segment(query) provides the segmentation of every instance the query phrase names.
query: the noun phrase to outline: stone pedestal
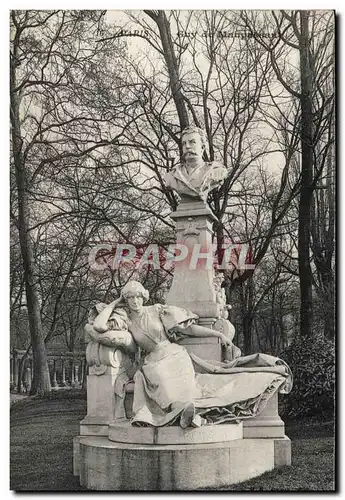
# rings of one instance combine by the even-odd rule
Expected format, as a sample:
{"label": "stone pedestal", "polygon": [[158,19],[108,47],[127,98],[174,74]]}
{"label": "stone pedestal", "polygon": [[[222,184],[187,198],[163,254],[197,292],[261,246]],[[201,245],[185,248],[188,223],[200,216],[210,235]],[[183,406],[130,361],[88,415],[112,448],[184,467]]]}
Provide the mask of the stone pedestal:
{"label": "stone pedestal", "polygon": [[91,417],[97,417],[106,418],[112,421],[115,417],[115,398],[114,387],[116,379],[118,375],[118,369],[111,367],[107,367],[105,373],[100,376],[93,374],[87,376],[87,392],[88,396],[87,401],[87,415]]}
{"label": "stone pedestal", "polygon": [[[121,419],[109,422],[108,416],[87,416],[81,423],[81,435],[73,439],[73,465],[74,475],[80,476],[80,484],[92,490],[107,491],[165,491],[196,490],[200,488],[217,488],[238,483],[257,476],[276,467],[291,465],[291,443],[289,438],[284,435],[284,425],[277,413],[277,399],[276,394],[261,414],[256,417],[240,423],[232,423],[183,429],[178,426],[169,426],[160,428],[131,426],[129,420]],[[92,389],[96,386],[89,384]]]}
{"label": "stone pedestal", "polygon": [[107,367],[107,373],[100,376],[95,374],[87,376],[87,415],[80,423],[80,435],[99,435],[108,436],[108,424],[114,420],[115,416],[115,395],[114,388],[117,375],[117,370],[112,367]]}
{"label": "stone pedestal", "polygon": [[80,423],[80,435],[108,435],[108,424],[118,418],[125,418],[124,399],[118,397],[115,393],[115,382],[119,374],[119,369],[107,366],[105,374],[99,375],[92,374],[87,376],[87,415]]}
{"label": "stone pedestal", "polygon": [[86,357],[89,364],[89,375],[87,375],[87,415],[80,423],[80,435],[108,436],[108,424],[117,419],[127,418],[124,405],[124,399],[116,394],[116,380],[120,377],[124,377],[123,382],[127,378],[125,374],[128,367],[129,361],[128,355],[124,354],[121,350],[101,345],[95,342],[89,342],[86,352]]}
{"label": "stone pedestal", "polygon": [[228,486],[257,476],[274,468],[284,455],[274,439],[237,439],[230,441],[199,444],[179,444],[171,445],[121,443],[112,441],[105,437],[85,437],[80,438],[78,445],[80,449],[80,465],[79,472],[81,484],[91,490],[104,491],[167,491],[196,490],[200,488],[218,488]]}
{"label": "stone pedestal", "polygon": [[283,438],[285,435],[285,425],[278,413],[278,393],[275,393],[270,399],[262,412],[254,418],[250,418],[243,421],[243,434],[245,438]]}
{"label": "stone pedestal", "polygon": [[176,221],[177,243],[187,249],[188,253],[184,259],[175,263],[174,275],[171,287],[167,295],[166,301],[167,305],[174,305],[192,311],[200,317],[200,324],[211,326],[219,315],[219,304],[217,304],[213,281],[214,277],[212,234],[212,223],[217,219],[203,201],[187,201],[182,200],[178,206],[177,210],[169,216]]}
{"label": "stone pedestal", "polygon": [[274,439],[274,468],[285,466],[291,466],[291,440],[285,435],[281,438]]}
{"label": "stone pedestal", "polygon": [[109,431],[108,436],[110,441],[120,443],[154,445],[189,445],[213,443],[223,443],[237,440],[243,438],[243,423],[230,423],[219,425],[207,425],[196,428],[190,427],[184,430],[179,426],[147,427],[139,427],[131,426],[129,421],[120,421],[109,424]]}
{"label": "stone pedestal", "polygon": [[[219,338],[211,337],[200,338],[194,337],[187,337],[178,343],[186,348],[187,352],[192,353],[202,359],[209,360],[221,361],[222,353],[222,347]],[[203,373],[204,371],[200,366],[194,366],[195,371],[199,373]]]}
{"label": "stone pedestal", "polygon": [[[115,381],[125,366],[119,350],[114,352],[90,341],[87,350],[87,359],[90,366],[90,374],[87,381],[88,403],[88,414],[80,425],[80,435],[73,440],[74,458],[74,474],[80,476],[80,484],[91,490],[108,491],[161,491],[196,490],[202,488],[219,488],[250,479],[274,468],[291,464],[291,442],[284,434],[284,424],[278,414],[277,395],[273,396],[262,413],[255,417],[239,423],[212,425],[183,429],[177,425],[159,428],[131,426],[129,421],[132,411],[133,387],[127,386],[125,400],[117,399],[115,392]],[[176,221],[177,237],[177,248],[186,253],[185,258],[176,262],[172,285],[165,303],[190,310],[199,316],[199,324],[212,328],[220,313],[214,286],[212,224],[216,219],[203,201],[187,201],[182,199],[176,211],[170,216]],[[222,348],[217,337],[195,338],[189,337],[180,342],[188,351],[203,359],[221,361]]]}

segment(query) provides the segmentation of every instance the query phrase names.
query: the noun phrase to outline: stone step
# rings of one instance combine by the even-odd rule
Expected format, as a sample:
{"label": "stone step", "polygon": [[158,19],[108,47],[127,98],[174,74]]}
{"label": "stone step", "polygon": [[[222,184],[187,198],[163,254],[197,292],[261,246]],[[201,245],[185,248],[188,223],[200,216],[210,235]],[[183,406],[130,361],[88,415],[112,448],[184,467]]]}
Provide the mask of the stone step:
{"label": "stone step", "polygon": [[187,445],[226,442],[242,439],[243,435],[243,423],[237,423],[214,425],[204,425],[198,428],[189,427],[183,430],[180,426],[150,427],[140,427],[132,426],[128,421],[122,422],[109,424],[109,440],[116,442],[138,444],[163,445]]}

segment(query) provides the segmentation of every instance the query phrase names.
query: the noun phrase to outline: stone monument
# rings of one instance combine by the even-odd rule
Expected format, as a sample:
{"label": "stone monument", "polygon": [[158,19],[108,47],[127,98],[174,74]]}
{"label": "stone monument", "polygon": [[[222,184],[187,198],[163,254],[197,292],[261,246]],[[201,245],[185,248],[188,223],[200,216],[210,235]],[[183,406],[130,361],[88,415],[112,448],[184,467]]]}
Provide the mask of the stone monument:
{"label": "stone monument", "polygon": [[182,197],[177,209],[171,216],[176,221],[177,243],[186,253],[185,258],[175,263],[173,282],[165,304],[143,305],[149,298],[148,293],[140,283],[131,281],[122,289],[120,297],[108,305],[100,303],[91,310],[85,332],[88,343],[86,354],[89,370],[87,385],[88,413],[80,424],[80,434],[74,438],[74,473],[88,489],[147,491],[192,490],[208,487],[216,488],[240,482],[282,465],[289,465],[291,460],[290,441],[285,435],[284,424],[278,414],[278,392],[290,392],[292,385],[292,373],[283,360],[262,354],[243,356],[233,342],[234,328],[228,319],[228,309],[218,276],[214,276],[212,256],[212,223],[215,218],[207,205],[207,194],[224,180],[227,174],[225,167],[218,163],[205,163],[202,158],[205,142],[202,130],[193,127],[185,130],[182,137],[183,162],[167,175],[166,183]]}
{"label": "stone monument", "polygon": [[227,175],[226,167],[217,162],[203,162],[203,152],[205,148],[205,139],[203,131],[196,127],[189,127],[183,131],[182,138],[183,163],[175,167],[166,177],[166,183],[168,187],[175,190],[181,197],[177,210],[169,216],[176,221],[176,243],[189,250],[186,258],[175,263],[173,282],[167,297],[167,303],[185,308],[194,312],[199,316],[199,322],[211,326],[219,315],[219,308],[215,299],[212,236],[212,225],[216,218],[212,213],[206,202],[209,191],[220,185]]}

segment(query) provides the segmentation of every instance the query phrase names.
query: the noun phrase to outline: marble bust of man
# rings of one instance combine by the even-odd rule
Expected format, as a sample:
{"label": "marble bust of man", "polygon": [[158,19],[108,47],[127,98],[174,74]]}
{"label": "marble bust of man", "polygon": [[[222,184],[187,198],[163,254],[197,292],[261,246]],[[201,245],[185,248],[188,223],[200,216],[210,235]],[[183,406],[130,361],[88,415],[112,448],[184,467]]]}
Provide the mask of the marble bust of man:
{"label": "marble bust of man", "polygon": [[221,184],[226,177],[228,172],[224,165],[216,161],[210,162],[203,161],[203,152],[205,148],[205,136],[203,130],[195,126],[191,126],[183,130],[182,135],[182,142],[183,162],[172,169],[165,178],[167,186],[174,190],[183,197],[190,197],[200,199],[206,201],[208,193]]}

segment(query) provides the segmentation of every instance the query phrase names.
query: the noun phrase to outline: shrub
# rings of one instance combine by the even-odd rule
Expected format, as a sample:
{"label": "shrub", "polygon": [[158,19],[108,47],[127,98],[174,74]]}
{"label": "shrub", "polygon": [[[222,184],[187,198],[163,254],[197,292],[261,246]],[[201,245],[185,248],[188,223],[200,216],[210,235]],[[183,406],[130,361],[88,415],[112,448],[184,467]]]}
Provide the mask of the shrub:
{"label": "shrub", "polygon": [[294,377],[294,385],[290,394],[281,396],[281,403],[280,412],[282,416],[291,418],[324,414],[329,414],[334,412],[335,359],[335,351],[334,344],[320,335],[310,338],[298,338],[280,354],[280,358],[287,362],[291,369]]}

